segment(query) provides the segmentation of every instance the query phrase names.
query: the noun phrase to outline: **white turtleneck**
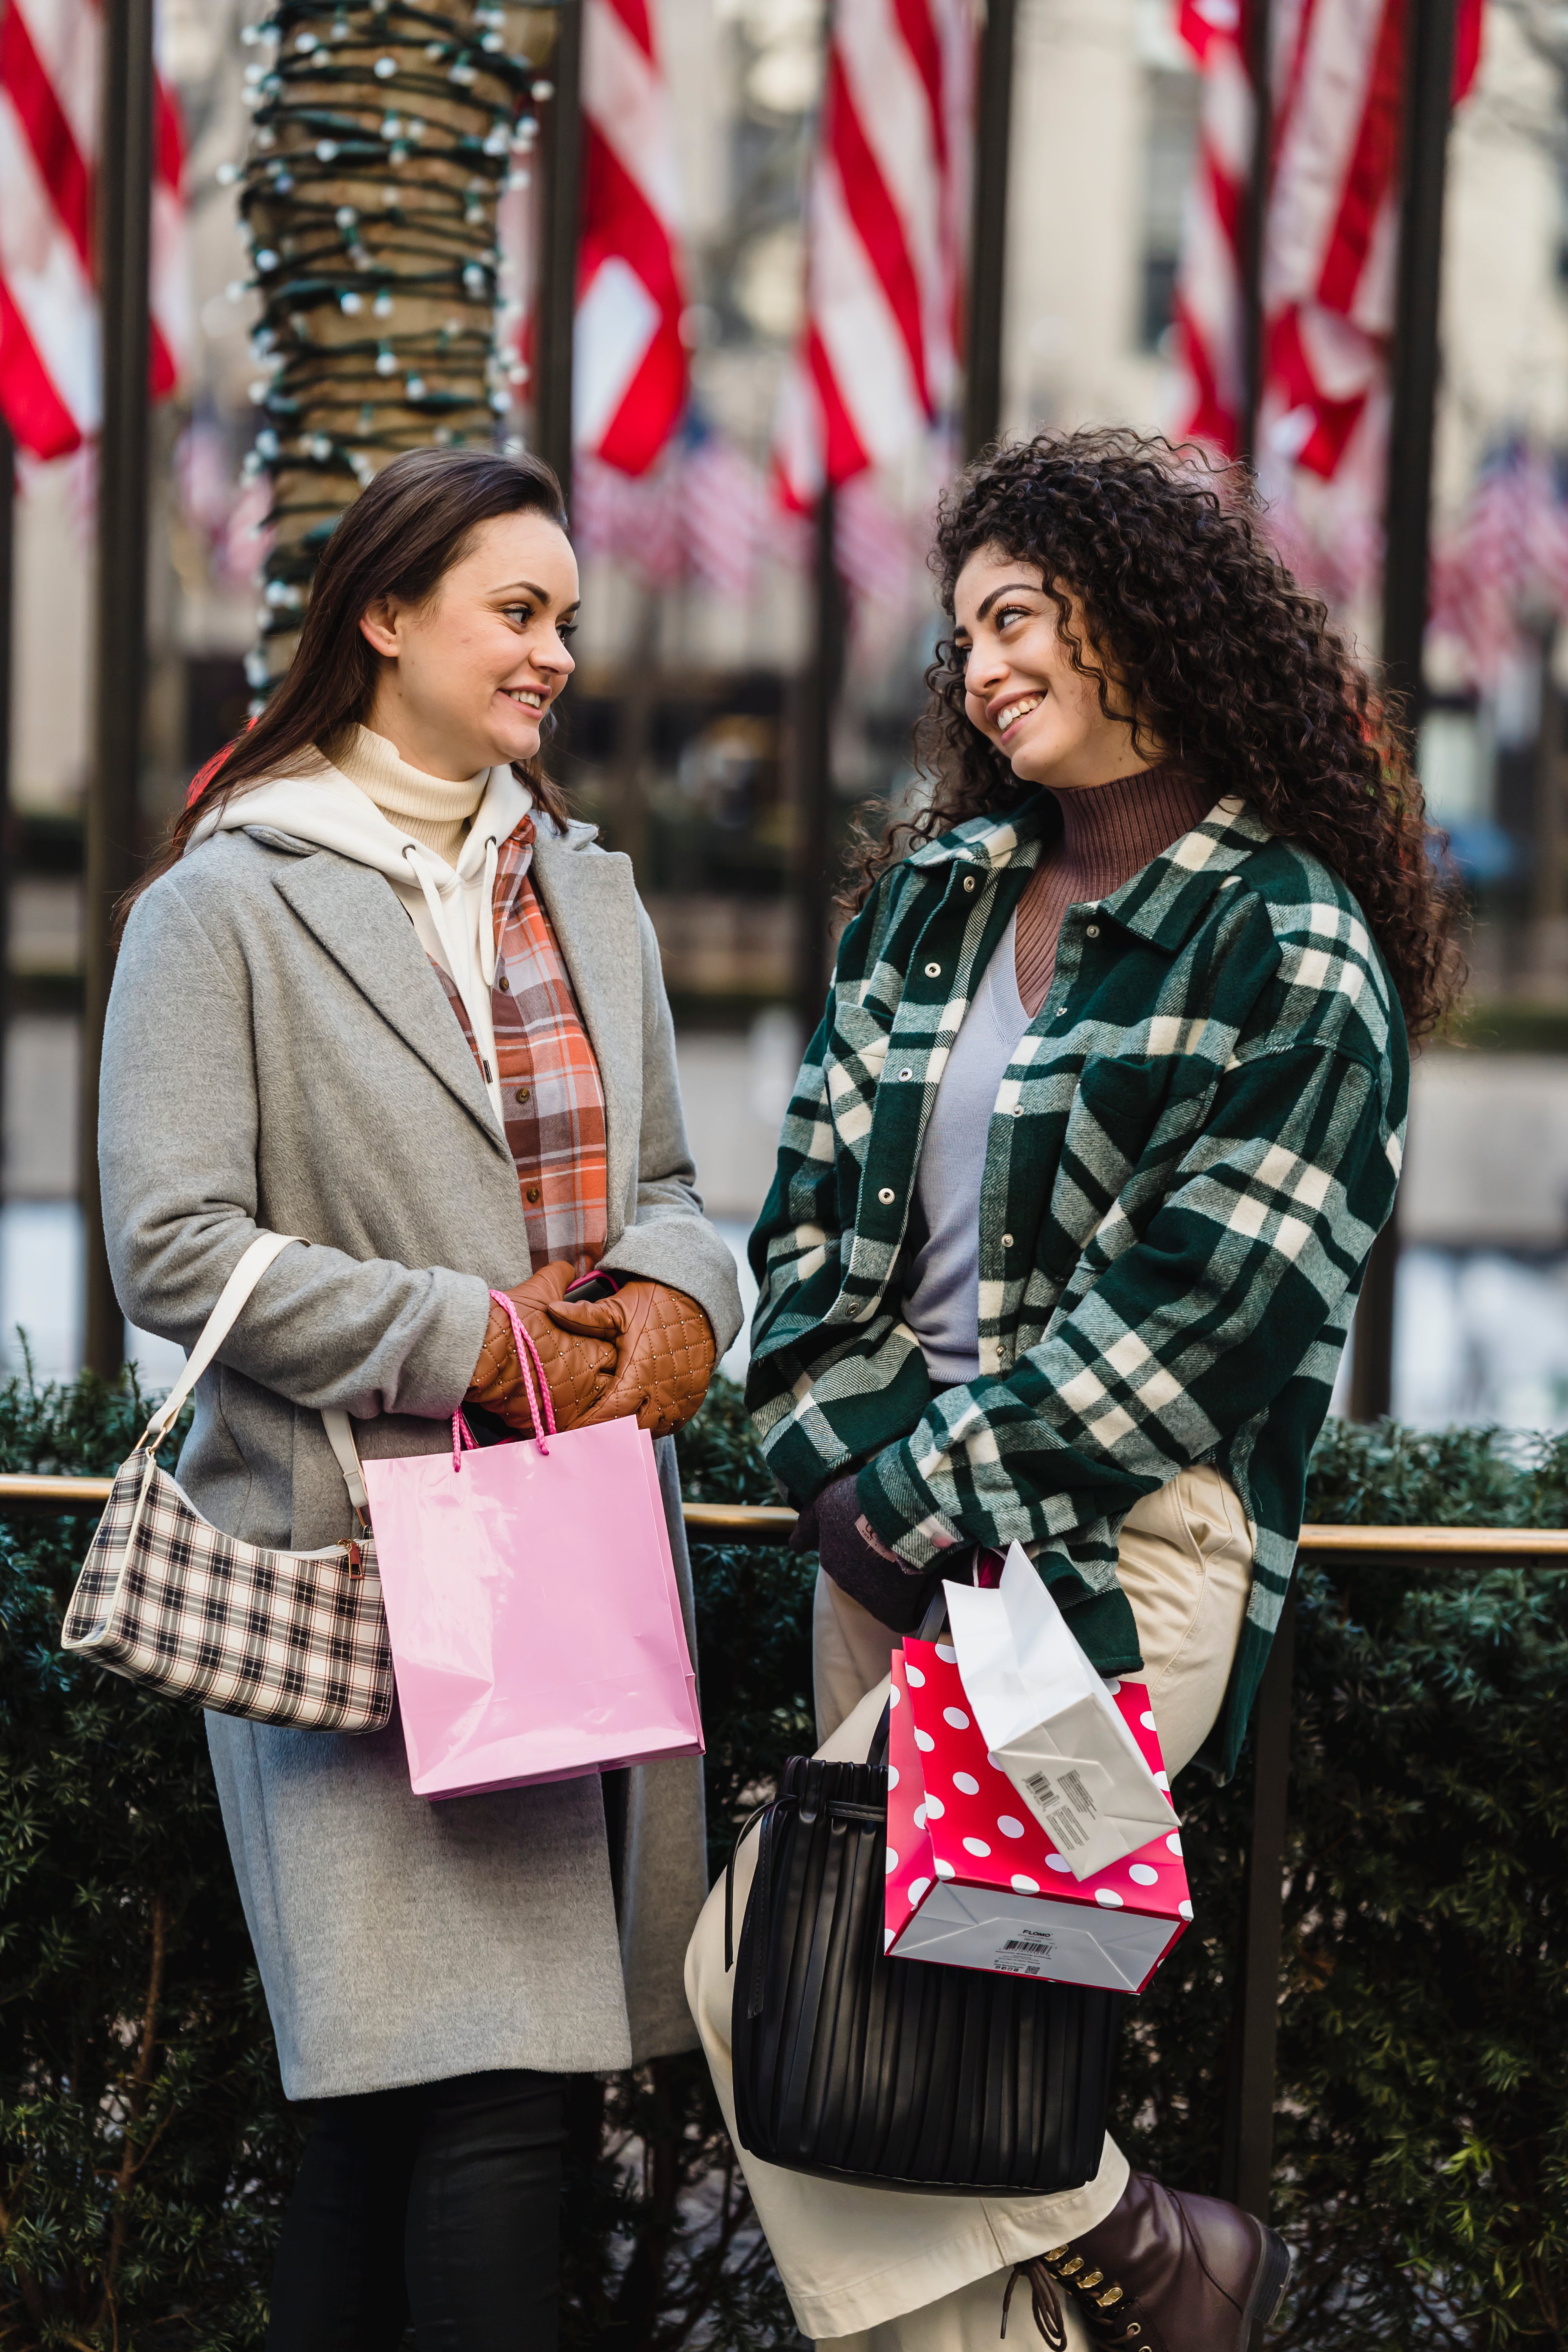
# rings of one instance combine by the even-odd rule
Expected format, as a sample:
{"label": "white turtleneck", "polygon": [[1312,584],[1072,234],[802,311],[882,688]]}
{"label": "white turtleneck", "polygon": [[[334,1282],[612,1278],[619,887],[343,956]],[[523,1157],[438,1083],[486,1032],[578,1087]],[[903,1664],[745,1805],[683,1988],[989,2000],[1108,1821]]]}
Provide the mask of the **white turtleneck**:
{"label": "white turtleneck", "polygon": [[480,805],[491,772],[487,768],[469,778],[455,782],[429,774],[404,761],[390,740],[356,724],[334,764],[357,785],[395,825],[430,849],[447,864],[456,868],[470,821]]}
{"label": "white turtleneck", "polygon": [[496,1067],[491,995],[497,960],[493,908],[497,852],[532,805],[531,795],[505,764],[459,784],[427,776],[402,761],[387,741],[360,728],[349,743],[347,759],[358,774],[326,761],[307,772],[283,776],[241,793],[194,832],[190,847],[214,830],[268,829],[331,852],[377,870],[388,880],[411,918],[422,946],[456,983],[480,1055],[492,1109],[504,1133],[505,1120]]}

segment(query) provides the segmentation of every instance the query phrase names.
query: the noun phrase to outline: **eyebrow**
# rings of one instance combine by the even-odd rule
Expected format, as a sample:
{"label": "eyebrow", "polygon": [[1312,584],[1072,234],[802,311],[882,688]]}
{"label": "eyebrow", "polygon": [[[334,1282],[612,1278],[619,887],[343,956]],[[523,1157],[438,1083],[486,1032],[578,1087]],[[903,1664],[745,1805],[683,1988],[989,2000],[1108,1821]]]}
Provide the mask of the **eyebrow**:
{"label": "eyebrow", "polygon": [[[984,621],[998,600],[1005,594],[1021,590],[1030,593],[1044,593],[1043,588],[1038,583],[1024,581],[1016,581],[1003,583],[994,589],[981,603],[975,615],[977,621]],[[967,634],[960,625],[956,634]]]}
{"label": "eyebrow", "polygon": [[[496,594],[509,594],[520,589],[528,593],[542,604],[548,605],[552,601],[549,593],[537,583],[524,580],[504,584],[489,593]],[[581,603],[580,595],[563,607],[563,611],[575,610]]]}

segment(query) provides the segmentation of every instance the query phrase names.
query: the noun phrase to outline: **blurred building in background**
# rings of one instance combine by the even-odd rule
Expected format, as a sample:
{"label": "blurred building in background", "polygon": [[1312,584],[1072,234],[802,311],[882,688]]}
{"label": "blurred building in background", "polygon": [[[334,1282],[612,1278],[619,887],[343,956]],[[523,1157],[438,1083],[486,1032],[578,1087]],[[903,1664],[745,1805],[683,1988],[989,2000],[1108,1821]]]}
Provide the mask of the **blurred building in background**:
{"label": "blurred building in background", "polygon": [[[574,509],[585,593],[560,761],[580,808],[633,860],[662,946],[703,1190],[738,1244],[761,1202],[800,1043],[794,998],[798,761],[815,658],[809,528],[782,509],[771,483],[778,395],[803,319],[805,183],[823,73],[821,0],[662,0],[655,14],[677,128],[691,402],[678,436],[649,472],[635,478],[584,454]],[[1554,10],[1529,0],[1490,0],[1480,74],[1450,140],[1432,630],[1422,763],[1428,797],[1476,897],[1473,1003],[1462,1043],[1433,1051],[1420,1066],[1405,1201],[1395,1408],[1412,1417],[1568,1425],[1568,58]],[[1200,129],[1200,82],[1174,0],[1020,0],[1006,260],[1005,416],[1008,429],[1111,421],[1153,429],[1173,422],[1172,308]],[[92,487],[89,453],[24,467],[17,519],[10,956],[0,1316],[10,1362],[23,1325],[41,1371],[69,1369],[79,1346],[74,1180],[81,795],[88,747]],[[226,178],[247,141],[245,0],[163,0],[160,58],[183,110],[194,342],[180,395],[157,410],[152,671],[143,803],[151,830],[165,825],[195,768],[243,724],[257,617],[265,488],[245,478],[256,422],[247,270]],[[910,740],[938,622],[924,562],[932,500],[957,452],[939,433],[918,460],[861,475],[841,493],[836,530],[849,604],[831,765],[837,840],[919,792]],[[1304,572],[1366,642],[1373,641],[1378,549],[1362,502],[1329,485],[1299,546]],[[141,1345],[148,1377],[165,1375],[169,1351]]]}

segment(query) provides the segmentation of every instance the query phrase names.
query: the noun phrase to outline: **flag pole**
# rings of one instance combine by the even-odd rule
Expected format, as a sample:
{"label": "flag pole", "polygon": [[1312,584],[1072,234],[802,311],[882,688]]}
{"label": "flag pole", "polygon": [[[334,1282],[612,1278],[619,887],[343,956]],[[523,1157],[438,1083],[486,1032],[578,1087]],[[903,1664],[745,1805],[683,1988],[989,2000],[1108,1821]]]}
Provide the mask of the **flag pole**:
{"label": "flag pole", "polygon": [[1000,433],[1002,419],[1006,225],[1016,0],[987,0],[977,78],[963,427],[964,461],[972,461]]}
{"label": "flag pole", "polygon": [[142,744],[148,549],[149,246],[153,153],[153,0],[109,0],[103,11],[104,45],[97,224],[102,339],[103,419],[99,448],[95,669],[92,751],[85,807],[84,978],[79,1130],[79,1192],[85,1239],[85,1365],[108,1380],[117,1376],[123,1362],[123,1318],[114,1292],[103,1233],[96,1160],[98,1090],[105,1014],[113,969],[112,911],[135,873],[137,803]]}
{"label": "flag pole", "polygon": [[557,0],[555,37],[550,62],[553,91],[546,123],[535,367],[534,450],[556,471],[570,515],[573,484],[574,337],[582,195],[583,148],[581,104],[582,0]]}
{"label": "flag pole", "polygon": [[1273,124],[1271,62],[1272,47],[1272,0],[1249,0],[1246,19],[1247,68],[1254,102],[1251,152],[1244,227],[1242,320],[1243,382],[1238,454],[1248,466],[1255,465],[1264,371],[1263,296]]}
{"label": "flag pole", "polygon": [[[14,820],[11,791],[12,686],[14,675],[16,451],[13,436],[4,419],[0,417],[0,1152],[3,1149],[5,1098],[5,1069],[10,1019],[10,891],[15,862]],[[0,1202],[4,1201],[4,1160],[0,1155]]]}
{"label": "flag pole", "polygon": [[[1391,383],[1382,633],[1384,680],[1411,752],[1415,751],[1425,699],[1422,659],[1428,596],[1430,495],[1439,354],[1441,271],[1447,150],[1456,50],[1457,0],[1413,0],[1407,17],[1401,211]],[[1396,1210],[1371,1251],[1356,1313],[1351,1374],[1351,1412],[1357,1421],[1376,1421],[1392,1408],[1395,1285],[1399,1248]]]}

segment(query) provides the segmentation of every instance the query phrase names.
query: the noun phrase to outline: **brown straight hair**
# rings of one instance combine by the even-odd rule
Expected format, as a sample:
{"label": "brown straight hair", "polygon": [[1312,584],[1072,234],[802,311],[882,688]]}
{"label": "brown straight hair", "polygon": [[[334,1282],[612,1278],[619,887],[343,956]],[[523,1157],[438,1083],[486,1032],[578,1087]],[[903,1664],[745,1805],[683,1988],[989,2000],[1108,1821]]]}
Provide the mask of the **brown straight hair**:
{"label": "brown straight hair", "polygon": [[[428,448],[405,452],[388,464],[345,512],[322,551],[295,657],[269,702],[250,728],[235,741],[173,830],[170,840],[122,902],[121,918],[142,889],[180,860],[201,821],[237,796],[279,775],[307,773],[318,756],[329,758],[373,707],[380,661],[358,626],[364,613],[383,596],[417,606],[431,598],[446,572],[465,557],[477,526],[504,514],[536,511],[566,530],[560,484],[549,466],[532,456],[505,457],[488,451]],[[560,826],[568,821],[566,798],[536,757],[512,764],[540,807]]]}

